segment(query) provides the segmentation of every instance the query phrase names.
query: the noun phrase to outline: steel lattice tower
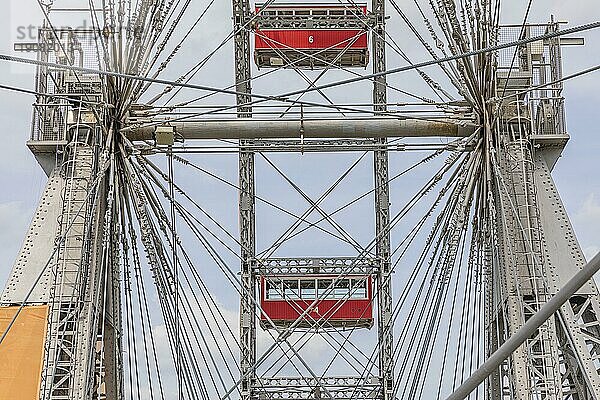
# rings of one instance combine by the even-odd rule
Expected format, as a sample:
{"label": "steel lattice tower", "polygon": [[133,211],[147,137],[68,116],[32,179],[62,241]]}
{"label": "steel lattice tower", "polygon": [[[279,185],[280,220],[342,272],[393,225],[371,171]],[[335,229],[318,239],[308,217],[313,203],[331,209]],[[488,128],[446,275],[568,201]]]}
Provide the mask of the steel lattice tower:
{"label": "steel lattice tower", "polygon": [[[254,254],[256,242],[255,215],[255,186],[254,153],[250,150],[244,150],[244,146],[253,143],[250,141],[242,141],[239,163],[240,200],[239,204],[240,240],[242,247],[242,262],[241,266],[243,287],[240,310],[240,318],[242,353],[241,359],[242,383],[242,399],[269,398],[267,394],[261,394],[261,387],[265,385],[260,383],[255,371],[256,357],[256,310],[255,303],[257,283],[256,273],[258,264]],[[393,388],[393,344],[391,320],[392,308],[390,262],[389,199],[388,150],[374,151],[375,201],[377,273],[377,334],[379,338],[379,381],[372,390],[372,383],[368,384],[369,397],[374,389],[382,399],[390,399]],[[233,0],[234,17],[236,90],[242,93],[250,93],[251,70],[250,39],[250,32],[243,28],[253,20],[248,0]],[[373,73],[385,72],[385,0],[372,0],[373,38],[372,45]],[[386,111],[387,97],[387,89],[385,76],[380,76],[373,84],[373,101],[376,112]],[[365,384],[359,379],[357,384],[348,383],[355,379],[349,376],[347,382],[336,380],[335,388],[329,388],[328,392],[334,396],[342,395],[349,390],[358,389]],[[252,108],[243,105],[251,103],[251,97],[240,94],[237,97],[238,106],[238,118],[251,118]],[[320,383],[299,390],[314,395],[315,389],[326,386]],[[386,146],[386,138],[375,141],[375,145]],[[351,260],[351,265],[360,264],[361,260]],[[285,388],[276,384],[274,390],[278,391]],[[307,256],[314,262],[321,263],[313,256]],[[286,382],[288,376],[279,380],[274,382]],[[269,260],[260,260],[261,265]],[[322,382],[329,381],[326,376]],[[320,261],[327,265],[327,260]]]}

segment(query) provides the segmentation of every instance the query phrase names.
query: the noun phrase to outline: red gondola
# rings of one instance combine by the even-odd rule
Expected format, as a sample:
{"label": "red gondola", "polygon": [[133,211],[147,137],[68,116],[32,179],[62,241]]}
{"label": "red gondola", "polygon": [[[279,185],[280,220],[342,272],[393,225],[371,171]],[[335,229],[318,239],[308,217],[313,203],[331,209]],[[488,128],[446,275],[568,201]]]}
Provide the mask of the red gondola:
{"label": "red gondola", "polygon": [[[298,327],[312,327],[316,325],[322,328],[332,327],[372,327],[373,323],[372,294],[372,276],[344,276],[339,278],[335,276],[319,275],[313,276],[262,276],[261,281],[261,306],[263,311],[276,326],[288,326],[294,323],[310,306],[310,310],[299,323]],[[261,315],[261,325],[265,328],[271,327],[265,315]]]}
{"label": "red gondola", "polygon": [[336,4],[329,5],[269,5],[261,11],[263,5],[257,4],[256,9],[257,15],[255,29],[255,62],[260,67],[276,67],[281,66],[314,68],[334,66],[353,67],[364,67],[368,64],[367,5]]}

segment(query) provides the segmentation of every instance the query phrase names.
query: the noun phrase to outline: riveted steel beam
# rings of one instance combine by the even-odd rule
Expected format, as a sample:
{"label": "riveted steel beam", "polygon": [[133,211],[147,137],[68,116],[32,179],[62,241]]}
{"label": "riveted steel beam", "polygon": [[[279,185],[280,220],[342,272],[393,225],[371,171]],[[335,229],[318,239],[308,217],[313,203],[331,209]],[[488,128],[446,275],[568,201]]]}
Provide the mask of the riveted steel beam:
{"label": "riveted steel beam", "polygon": [[[466,137],[472,134],[476,128],[470,125],[465,126],[451,122],[435,121],[428,121],[416,119],[372,118],[364,119],[314,120],[243,120],[215,120],[180,122],[171,122],[165,121],[164,125],[172,126],[175,130],[177,137],[187,140],[198,139],[261,139],[294,138],[375,138],[398,137]],[[156,123],[151,126],[133,127],[126,134],[131,141],[150,140],[155,139]]]}

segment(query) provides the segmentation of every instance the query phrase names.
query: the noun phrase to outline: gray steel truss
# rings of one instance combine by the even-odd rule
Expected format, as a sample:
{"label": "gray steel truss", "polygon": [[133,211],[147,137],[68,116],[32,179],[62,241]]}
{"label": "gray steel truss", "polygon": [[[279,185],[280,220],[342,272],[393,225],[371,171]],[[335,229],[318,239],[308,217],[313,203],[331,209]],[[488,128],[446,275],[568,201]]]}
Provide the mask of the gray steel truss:
{"label": "gray steel truss", "polygon": [[62,195],[63,201],[62,213],[59,219],[59,236],[65,238],[59,245],[57,261],[52,267],[52,283],[50,287],[48,327],[45,351],[45,360],[42,380],[41,399],[87,399],[90,377],[90,367],[92,351],[96,344],[92,333],[94,329],[90,296],[94,297],[98,276],[88,269],[90,265],[87,258],[91,253],[92,232],[89,222],[93,217],[90,213],[93,199],[89,199],[88,194],[91,189],[95,162],[93,150],[87,143],[76,138],[65,148],[66,158],[62,166],[65,182]]}
{"label": "gray steel truss", "polygon": [[[473,128],[450,123],[382,118],[369,120],[343,121],[230,121],[226,125],[214,124],[206,131],[201,126],[204,122],[192,122],[172,125],[180,136],[186,138],[205,138],[209,135],[217,135],[221,138],[232,135],[240,140],[239,174],[240,198],[239,204],[240,222],[242,297],[240,307],[241,381],[242,399],[313,398],[329,398],[390,399],[393,388],[393,342],[391,322],[392,306],[390,270],[389,196],[388,171],[388,148],[386,136],[404,136],[421,135],[465,137],[473,133]],[[281,139],[298,137],[331,138],[376,138],[370,141],[374,153],[376,243],[377,258],[373,259],[341,258],[313,258],[255,259],[254,151],[262,151],[257,146],[267,143],[271,146],[279,141],[266,142],[259,139]],[[257,275],[284,275],[326,273],[339,274],[361,273],[375,276],[377,284],[377,311],[379,346],[379,377],[365,379],[357,377],[337,378],[326,377],[312,383],[305,378],[257,377],[255,369],[256,355],[256,312],[252,297],[256,295]],[[250,37],[245,25],[251,17],[247,0],[234,0],[236,90],[241,93],[250,93]],[[385,12],[383,0],[373,0],[373,13],[360,24],[369,23],[374,27],[373,51],[374,72],[385,72]],[[376,79],[373,91],[375,112],[385,112],[387,100],[385,75]],[[250,118],[252,110],[243,105],[251,101],[251,97],[241,94],[237,96],[239,118]],[[133,139],[153,135],[153,128],[134,128],[127,135]],[[259,26],[271,26],[273,18],[268,16],[259,20]],[[215,134],[214,128],[222,130]],[[254,125],[256,134],[251,133]],[[290,141],[280,141],[284,145]]]}
{"label": "gray steel truss", "polygon": [[[262,392],[258,400],[285,399],[353,399],[357,400],[378,399],[381,385],[377,377],[362,378],[356,377],[329,377],[317,380],[313,378],[300,377],[276,377],[274,378],[261,378],[259,382]],[[326,388],[329,395],[325,394],[322,388]]]}
{"label": "gray steel truss", "polygon": [[379,264],[378,260],[374,259],[366,259],[360,260],[356,258],[346,257],[336,257],[334,258],[279,258],[257,259],[254,267],[258,274],[271,276],[276,275],[303,275],[307,274],[340,275],[373,275],[378,272]]}
{"label": "gray steel truss", "polygon": [[[255,371],[256,355],[256,323],[255,312],[256,276],[252,267],[255,254],[255,192],[254,169],[254,152],[244,150],[244,145],[253,143],[245,140],[240,140],[239,167],[239,218],[242,292],[240,302],[240,344],[241,400],[251,400],[255,398],[256,375]],[[247,28],[250,18],[251,10],[249,0],[233,0],[234,44],[234,52],[236,91],[241,94],[237,95],[238,113],[238,118],[250,118],[252,109],[244,105],[251,102],[251,96],[243,94],[251,92],[251,81],[250,34]]]}
{"label": "gray steel truss", "polygon": [[[393,376],[394,372],[393,355],[393,328],[392,313],[393,305],[391,276],[391,243],[389,227],[390,223],[389,198],[389,169],[387,145],[387,138],[380,138],[375,141],[385,149],[374,151],[375,216],[376,255],[380,262],[377,278],[377,309],[379,370],[381,385],[381,399],[387,400],[391,399],[394,387]],[[385,16],[385,0],[372,0],[372,13],[374,20],[372,39],[373,73],[377,74],[386,70]],[[373,91],[374,112],[385,112],[387,101],[386,75],[380,75],[374,79]]]}
{"label": "gray steel truss", "polygon": [[[498,204],[504,211],[499,219],[501,245],[503,252],[500,259],[501,293],[500,308],[504,318],[504,331],[507,336],[514,334],[549,298],[545,266],[542,262],[540,228],[535,189],[532,177],[533,172],[530,149],[527,140],[516,137],[508,139],[500,161],[502,176],[499,189]],[[560,377],[558,371],[558,348],[552,334],[557,330],[553,320],[549,320],[537,333],[512,355],[508,375],[512,385],[507,392],[510,398],[523,400],[532,398],[551,399],[559,398]],[[510,131],[507,136],[516,134]]]}
{"label": "gray steel truss", "polygon": [[[524,96],[521,91],[539,83],[534,77],[541,81],[558,81],[561,77],[560,43],[550,42],[540,46],[530,46],[518,49],[521,66],[517,69],[498,72],[498,85],[503,102],[500,108],[498,163],[496,190],[497,239],[500,251],[493,265],[493,305],[488,317],[488,341],[490,354],[513,334],[577,273],[586,262],[577,240],[568,217],[550,173],[567,140],[564,118],[564,101],[561,96],[562,85],[557,84],[535,95]],[[600,305],[597,285],[591,280],[567,302],[554,317],[546,321],[491,377],[488,384],[488,397],[493,400],[508,399],[600,399],[599,357],[600,353]],[[556,24],[549,24],[547,29],[556,29]]]}
{"label": "gray steel truss", "polygon": [[[600,365],[600,298],[595,281],[591,280],[562,307],[556,323],[559,350],[561,354],[561,362],[563,398],[582,399],[600,399],[600,375],[598,370]],[[544,237],[544,261],[547,266],[549,288],[552,294],[556,293],[571,277],[585,265],[585,258],[576,238],[571,224],[552,178],[542,150],[534,158],[534,174],[540,218],[540,224]]]}
{"label": "gray steel truss", "polygon": [[[99,135],[102,123],[102,112],[84,105],[88,99],[97,102],[102,96],[101,80],[94,75],[39,68],[36,77],[36,86],[39,93],[34,109],[32,135],[28,145],[48,175],[48,183],[20,254],[14,265],[10,280],[0,299],[2,305],[25,304],[47,304],[49,308],[41,379],[40,400],[96,400],[121,398],[123,389],[120,338],[121,331],[119,271],[113,268],[118,263],[112,250],[115,243],[105,225],[106,201],[106,180],[100,177]],[[86,44],[79,41],[78,32],[71,30],[53,31],[46,29],[40,31],[40,59],[66,63],[65,54],[78,63],[82,63],[86,55]],[[61,45],[55,44],[58,37],[66,40]]]}
{"label": "gray steel truss", "polygon": [[276,11],[264,12],[256,16],[254,20],[256,29],[360,29],[367,30],[371,24],[371,15],[362,14],[361,8],[356,8],[349,4],[345,7],[341,4],[337,4],[337,12],[343,15],[333,15],[327,14],[327,10],[323,15],[318,15],[314,13],[308,17],[304,14],[299,14],[303,11],[293,10]]}

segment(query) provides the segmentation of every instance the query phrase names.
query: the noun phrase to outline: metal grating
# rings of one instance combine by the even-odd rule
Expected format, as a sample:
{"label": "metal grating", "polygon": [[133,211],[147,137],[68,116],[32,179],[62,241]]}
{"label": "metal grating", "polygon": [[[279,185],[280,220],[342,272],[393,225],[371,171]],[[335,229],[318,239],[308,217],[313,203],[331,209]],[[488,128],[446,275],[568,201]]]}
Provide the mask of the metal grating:
{"label": "metal grating", "polygon": [[[562,78],[562,59],[559,38],[547,40],[537,41],[524,45],[500,50],[497,55],[497,79],[498,97],[505,97],[504,102],[513,102],[508,105],[509,109],[517,111],[530,120],[533,135],[566,135],[564,108],[564,99],[562,95],[563,83],[552,83]],[[539,36],[559,29],[558,22],[538,25],[527,25],[524,29],[520,26],[503,26],[499,28],[498,37],[499,43],[508,43],[521,39]]]}
{"label": "metal grating", "polygon": [[[39,66],[36,75],[36,89],[39,94],[34,107],[31,137],[31,141],[47,141],[51,142],[62,141],[67,138],[67,122],[69,118],[69,111],[74,107],[79,107],[82,103],[77,104],[76,99],[95,102],[100,102],[102,90],[100,76],[93,74],[77,73],[54,67]],[[65,29],[53,31],[46,28],[39,30],[39,47],[38,60],[54,64],[72,65],[85,68],[100,69],[100,52],[97,46],[99,39],[94,31]]]}

